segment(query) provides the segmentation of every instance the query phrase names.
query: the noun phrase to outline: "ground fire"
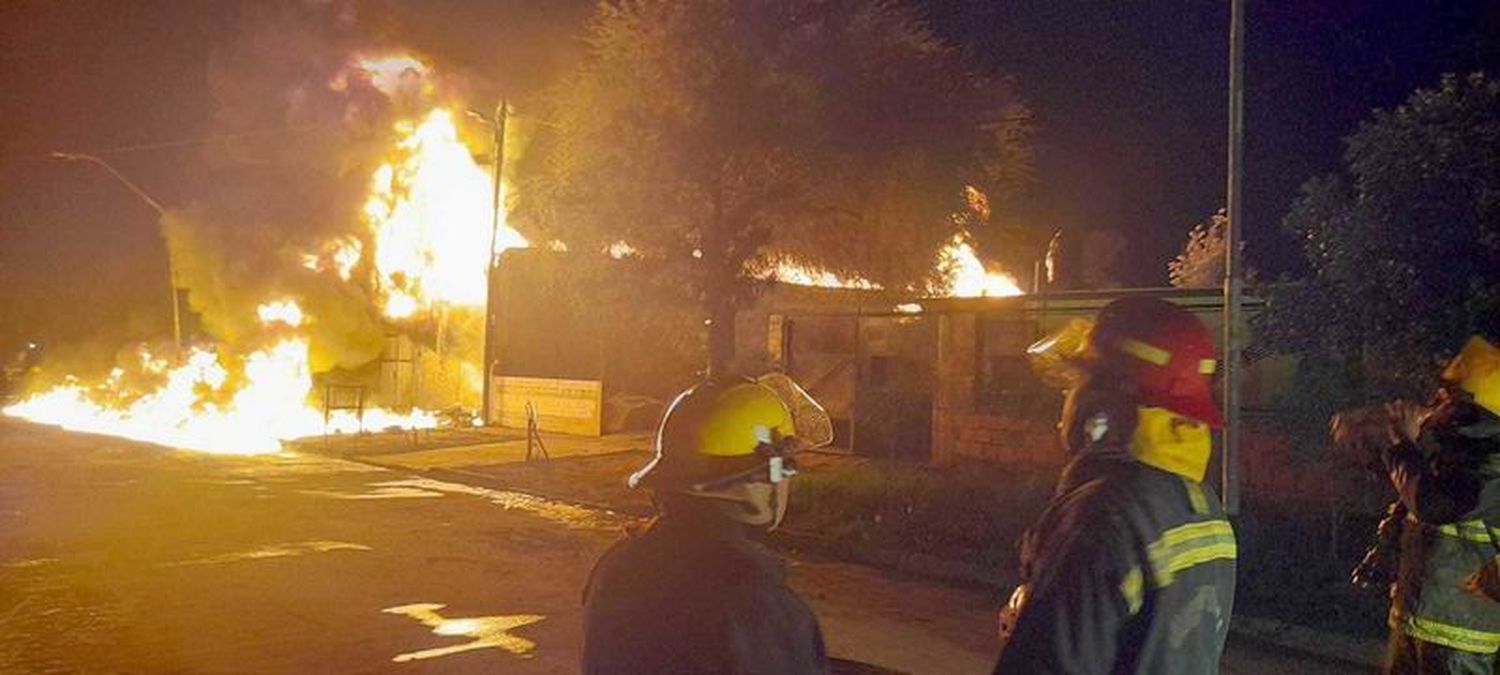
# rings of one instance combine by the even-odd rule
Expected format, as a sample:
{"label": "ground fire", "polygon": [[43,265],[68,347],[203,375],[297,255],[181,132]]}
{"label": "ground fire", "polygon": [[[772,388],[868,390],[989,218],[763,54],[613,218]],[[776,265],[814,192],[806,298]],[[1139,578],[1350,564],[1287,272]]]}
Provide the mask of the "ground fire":
{"label": "ground fire", "polygon": [[[418,409],[401,414],[377,407],[325,413],[318,405],[309,355],[316,315],[306,312],[295,298],[268,299],[255,309],[260,324],[244,344],[203,343],[186,348],[180,355],[142,345],[107,377],[94,383],[74,378],[4,409],[4,414],[81,431],[121,436],[180,448],[236,454],[275,452],[284,439],[371,429],[433,427],[438,416]],[[395,326],[433,320],[460,332],[478,325],[485,298],[485,272],[492,229],[491,177],[458,136],[452,109],[433,104],[413,116],[395,122],[393,149],[370,179],[359,232],[333,238],[295,258],[308,272],[333,274],[341,283],[369,284],[382,314]],[[328,86],[339,91],[358,79],[393,98],[424,100],[432,91],[430,68],[414,56],[401,54],[353,59],[349,68]],[[494,250],[526,246],[528,242],[501,220]],[[477,392],[478,365],[469,365],[457,380]],[[449,341],[476,345],[473,338]]]}

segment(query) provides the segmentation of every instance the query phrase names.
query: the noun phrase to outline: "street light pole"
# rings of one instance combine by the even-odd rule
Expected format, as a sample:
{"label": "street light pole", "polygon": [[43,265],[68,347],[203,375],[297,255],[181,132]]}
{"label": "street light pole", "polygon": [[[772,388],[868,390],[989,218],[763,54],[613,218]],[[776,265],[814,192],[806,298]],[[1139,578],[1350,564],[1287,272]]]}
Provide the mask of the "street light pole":
{"label": "street light pole", "polygon": [[[92,163],[102,168],[120,182],[161,216],[165,214],[165,208],[142,189],[101,158],[90,154],[58,152],[51,152],[52,158],[68,161],[79,161]],[[168,262],[169,284],[172,296],[173,339],[179,350],[182,346],[180,300],[180,296],[175,276],[175,269],[168,249]]]}
{"label": "street light pole", "polygon": [[1225,230],[1224,335],[1223,403],[1225,409],[1221,485],[1226,510],[1232,514],[1238,512],[1240,504],[1240,455],[1239,450],[1241,414],[1240,407],[1241,348],[1237,326],[1241,313],[1242,273],[1239,262],[1239,243],[1242,231],[1243,114],[1244,64],[1244,0],[1231,0],[1227,202],[1227,222]]}
{"label": "street light pole", "polygon": [[495,251],[498,239],[503,209],[502,196],[502,184],[505,134],[508,111],[505,98],[501,98],[497,105],[494,115],[490,120],[493,131],[492,154],[493,165],[492,206],[492,227],[486,271],[486,289],[485,318],[482,351],[483,371],[481,421],[487,426],[497,423],[491,416],[493,400],[493,381],[495,362],[495,337],[498,329],[494,295],[495,271],[498,261]]}

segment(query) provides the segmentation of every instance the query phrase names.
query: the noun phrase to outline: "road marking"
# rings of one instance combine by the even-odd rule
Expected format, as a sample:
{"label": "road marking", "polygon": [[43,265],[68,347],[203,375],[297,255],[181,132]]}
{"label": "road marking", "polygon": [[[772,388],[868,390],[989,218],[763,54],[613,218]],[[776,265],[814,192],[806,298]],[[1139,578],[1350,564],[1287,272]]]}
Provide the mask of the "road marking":
{"label": "road marking", "polygon": [[410,617],[431,628],[433,634],[444,636],[462,636],[474,638],[472,642],[399,654],[391,659],[397,663],[441,657],[478,649],[493,648],[501,649],[522,658],[531,658],[536,645],[533,641],[510,634],[511,630],[536,623],[545,619],[543,615],[528,614],[487,616],[463,618],[447,618],[438,612],[447,605],[437,603],[418,603],[382,609],[382,612]]}
{"label": "road marking", "polygon": [[16,569],[37,567],[59,562],[58,558],[39,558],[35,559],[25,559],[17,560],[5,563],[3,567],[12,569]]}
{"label": "road marking", "polygon": [[203,558],[167,563],[163,566],[174,567],[221,564],[251,560],[258,560],[299,556],[311,553],[325,553],[337,551],[371,551],[370,547],[359,544],[333,541],[310,541],[305,542],[270,545],[248,551],[224,554]]}
{"label": "road marking", "polygon": [[318,490],[298,490],[303,494],[325,497],[334,499],[353,500],[393,499],[416,498],[437,498],[445,496],[444,493],[409,487],[384,486],[368,492],[359,493]]}
{"label": "road marking", "polygon": [[424,478],[417,478],[372,484],[371,487],[401,487],[477,496],[510,510],[522,510],[571,528],[588,529],[616,530],[638,519],[611,511],[591,509],[518,492],[485,488]]}

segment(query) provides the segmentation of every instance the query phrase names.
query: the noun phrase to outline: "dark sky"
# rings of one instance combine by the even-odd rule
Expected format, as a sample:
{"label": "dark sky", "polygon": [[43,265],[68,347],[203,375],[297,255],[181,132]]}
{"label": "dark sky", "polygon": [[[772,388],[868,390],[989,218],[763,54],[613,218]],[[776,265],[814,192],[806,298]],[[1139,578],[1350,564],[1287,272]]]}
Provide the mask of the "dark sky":
{"label": "dark sky", "polygon": [[[1036,222],[1071,228],[1110,227],[1132,239],[1124,276],[1138,283],[1164,284],[1166,262],[1180,249],[1188,228],[1223,206],[1225,197],[1229,0],[1139,0],[1125,3],[1078,0],[958,0],[927,2],[938,31],[968,46],[993,66],[1014,74],[1033,106],[1040,132],[1038,191],[1026,210]],[[1279,223],[1304,180],[1339,167],[1343,138],[1376,108],[1398,106],[1414,88],[1434,85],[1443,72],[1496,71],[1500,63],[1500,1],[1378,0],[1247,0],[1245,220],[1250,264],[1272,274],[1296,269],[1297,246],[1279,232]]]}
{"label": "dark sky", "polygon": [[[0,4],[0,305],[0,349],[27,333],[77,340],[102,326],[158,327],[166,314],[165,258],[152,211],[97,169],[48,159],[51,149],[88,151],[215,134],[207,63],[236,38],[241,4],[236,0],[8,0]],[[1228,17],[1228,0],[1133,1],[1039,0],[934,0],[920,4],[937,29],[998,70],[1013,74],[1037,115],[1039,185],[1019,213],[1045,227],[1113,229],[1131,238],[1124,277],[1158,285],[1189,227],[1223,205]],[[1341,142],[1373,108],[1397,105],[1414,87],[1432,85],[1441,73],[1497,68],[1500,3],[1479,0],[1419,1],[1249,0],[1246,221],[1252,265],[1274,272],[1294,268],[1295,246],[1278,233],[1278,223],[1304,179],[1338,167]],[[447,66],[468,69],[491,88],[532,89],[558,72],[590,3],[585,0],[383,0],[385,40],[415,42]],[[200,147],[109,155],[121,170],[164,203],[185,204],[201,189]]]}

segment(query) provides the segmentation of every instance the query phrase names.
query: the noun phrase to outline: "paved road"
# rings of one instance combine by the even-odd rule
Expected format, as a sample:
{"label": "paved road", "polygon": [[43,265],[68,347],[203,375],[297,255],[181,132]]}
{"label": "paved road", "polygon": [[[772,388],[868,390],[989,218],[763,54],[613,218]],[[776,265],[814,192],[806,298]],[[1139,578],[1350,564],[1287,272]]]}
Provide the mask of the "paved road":
{"label": "paved road", "polygon": [[[62,432],[0,418],[0,672],[486,672],[575,673],[580,633],[579,589],[596,555],[618,537],[626,519],[508,493],[425,480],[341,461],[296,455],[238,458],[169,451],[134,443]],[[891,576],[868,568],[825,561],[794,561],[792,581],[817,609],[832,653],[917,673],[986,673],[991,657],[992,596]],[[1251,644],[1234,643],[1225,672],[1355,673]]]}

